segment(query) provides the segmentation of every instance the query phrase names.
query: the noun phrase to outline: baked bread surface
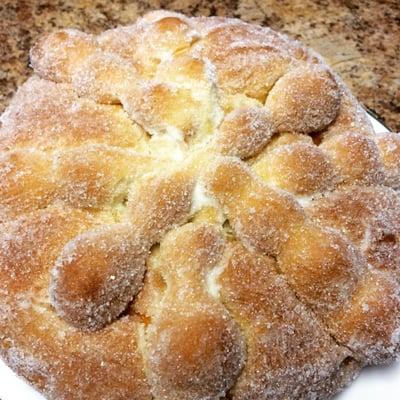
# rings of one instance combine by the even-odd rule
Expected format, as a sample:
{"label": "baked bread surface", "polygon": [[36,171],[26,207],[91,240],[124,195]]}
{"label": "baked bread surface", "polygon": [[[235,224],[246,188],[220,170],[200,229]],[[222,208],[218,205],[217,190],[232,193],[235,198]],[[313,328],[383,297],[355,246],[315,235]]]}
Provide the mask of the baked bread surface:
{"label": "baked bread surface", "polygon": [[317,54],[279,33],[229,18],[193,18],[165,11],[154,11],[129,26],[116,28],[95,36],[67,29],[44,36],[30,51],[34,74],[19,90],[0,120],[0,353],[7,364],[51,400],[206,400],[328,399],[355,378],[363,366],[391,362],[398,353],[400,337],[400,197],[400,136],[393,133],[375,134],[364,111],[345,86]]}

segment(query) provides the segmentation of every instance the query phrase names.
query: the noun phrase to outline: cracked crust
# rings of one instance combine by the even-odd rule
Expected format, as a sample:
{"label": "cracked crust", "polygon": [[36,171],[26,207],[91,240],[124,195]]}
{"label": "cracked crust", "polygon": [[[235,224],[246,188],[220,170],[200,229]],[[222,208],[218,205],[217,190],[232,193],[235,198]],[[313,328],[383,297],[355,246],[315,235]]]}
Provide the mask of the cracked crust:
{"label": "cracked crust", "polygon": [[96,36],[66,29],[43,37],[30,51],[35,75],[22,86],[0,120],[0,351],[6,362],[47,397],[56,400],[152,400],[278,400],[328,399],[349,383],[364,365],[385,363],[397,357],[400,340],[400,259],[399,134],[374,133],[362,108],[318,55],[277,32],[227,18],[189,18],[177,13],[153,11],[131,26],[115,28]]}

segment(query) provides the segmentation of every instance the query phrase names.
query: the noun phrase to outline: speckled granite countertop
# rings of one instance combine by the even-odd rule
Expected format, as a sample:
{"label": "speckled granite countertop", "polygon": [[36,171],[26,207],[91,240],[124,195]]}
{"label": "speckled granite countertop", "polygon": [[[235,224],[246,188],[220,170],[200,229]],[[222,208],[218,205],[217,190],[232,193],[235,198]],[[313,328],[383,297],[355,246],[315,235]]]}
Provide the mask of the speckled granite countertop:
{"label": "speckled granite countertop", "polygon": [[132,22],[146,11],[151,9],[164,8],[194,15],[218,15],[239,17],[246,21],[267,25],[301,40],[322,54],[333,67],[338,71],[364,105],[378,114],[386,125],[393,130],[400,130],[400,0],[223,0],[168,0],[164,1],[154,0],[147,1],[113,0],[0,0],[0,112],[3,111],[16,87],[23,82],[30,73],[28,65],[28,50],[41,33],[64,27],[73,27],[92,32],[98,32],[111,27]]}

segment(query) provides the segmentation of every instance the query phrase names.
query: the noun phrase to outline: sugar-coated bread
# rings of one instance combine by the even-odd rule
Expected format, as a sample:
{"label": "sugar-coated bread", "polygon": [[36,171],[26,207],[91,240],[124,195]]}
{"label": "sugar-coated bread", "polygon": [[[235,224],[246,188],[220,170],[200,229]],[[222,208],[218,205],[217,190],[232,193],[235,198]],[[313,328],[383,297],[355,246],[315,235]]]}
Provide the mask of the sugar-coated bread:
{"label": "sugar-coated bread", "polygon": [[192,17],[161,10],[150,12],[130,26],[114,28],[95,36],[68,28],[45,36],[30,50],[34,75],[21,86],[0,120],[0,357],[50,400],[327,400],[348,385],[364,366],[386,363],[398,357],[400,344],[400,135],[393,133],[375,134],[361,105],[319,55],[279,33],[233,19]]}

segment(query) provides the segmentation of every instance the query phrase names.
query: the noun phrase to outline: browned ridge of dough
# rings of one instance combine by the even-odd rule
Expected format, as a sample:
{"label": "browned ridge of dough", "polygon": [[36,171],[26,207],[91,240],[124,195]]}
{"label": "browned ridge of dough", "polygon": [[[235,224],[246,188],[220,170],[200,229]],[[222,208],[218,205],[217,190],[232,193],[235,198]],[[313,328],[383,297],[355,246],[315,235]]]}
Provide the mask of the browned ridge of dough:
{"label": "browned ridge of dough", "polygon": [[153,11],[131,25],[108,30],[97,36],[66,28],[43,37],[30,51],[34,75],[19,89],[0,122],[0,354],[7,364],[50,400],[327,400],[348,385],[364,366],[390,362],[400,354],[400,134],[374,132],[362,107],[319,55],[283,35],[268,29],[225,18],[189,18],[175,12]]}

